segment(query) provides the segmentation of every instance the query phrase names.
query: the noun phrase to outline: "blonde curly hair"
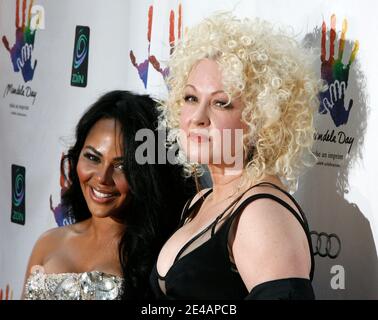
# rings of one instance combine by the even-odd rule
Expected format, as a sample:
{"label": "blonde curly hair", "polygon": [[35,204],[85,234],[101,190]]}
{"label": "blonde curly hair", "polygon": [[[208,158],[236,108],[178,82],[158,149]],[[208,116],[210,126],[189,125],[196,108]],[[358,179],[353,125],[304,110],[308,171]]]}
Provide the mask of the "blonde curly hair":
{"label": "blonde curly hair", "polygon": [[[312,164],[308,159],[316,159],[311,150],[314,132],[313,119],[315,111],[319,104],[318,96],[321,85],[313,70],[313,55],[298,44],[293,38],[282,31],[275,31],[272,25],[260,19],[238,19],[228,12],[220,12],[212,15],[187,31],[181,41],[176,45],[168,63],[169,73],[167,80],[169,95],[166,101],[161,102],[159,107],[162,112],[160,118],[160,126],[169,128],[168,142],[172,145],[178,141],[179,118],[184,96],[184,89],[189,75],[194,65],[204,58],[208,58],[217,62],[221,70],[224,88],[231,98],[240,97],[244,106],[241,119],[249,128],[244,135],[243,142],[246,158],[243,175],[245,181],[258,181],[266,174],[279,176],[292,192],[296,189],[298,177],[303,168]],[[183,164],[187,175],[191,175],[196,164],[189,163],[181,149],[178,155],[178,162]]]}

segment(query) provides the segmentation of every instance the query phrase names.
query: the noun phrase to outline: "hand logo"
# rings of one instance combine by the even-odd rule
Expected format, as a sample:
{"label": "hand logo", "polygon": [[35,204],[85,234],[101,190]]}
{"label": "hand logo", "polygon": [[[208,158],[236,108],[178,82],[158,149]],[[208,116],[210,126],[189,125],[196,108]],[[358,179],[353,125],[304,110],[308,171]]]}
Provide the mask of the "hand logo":
{"label": "hand logo", "polygon": [[0,300],[13,300],[13,290],[11,290],[9,285],[7,284],[6,286],[5,293],[3,293],[3,289],[0,288]]}
{"label": "hand logo", "polygon": [[31,11],[33,3],[33,0],[29,4],[27,21],[25,20],[26,6],[26,0],[23,0],[22,7],[22,22],[20,26],[19,7],[20,0],[17,0],[16,5],[16,15],[15,19],[16,33],[16,39],[14,45],[10,48],[9,42],[6,36],[3,36],[2,39],[3,44],[10,54],[11,59],[13,66],[14,71],[17,72],[21,71],[23,78],[25,82],[29,81],[33,79],[35,69],[37,64],[37,60],[35,60],[33,66],[31,61],[32,59],[32,52],[34,48],[35,34],[37,29],[32,30],[30,26],[31,22]]}
{"label": "hand logo", "polygon": [[[147,85],[147,81],[148,73],[149,62],[148,58],[143,61],[144,62],[138,63],[137,64],[136,58],[133,52],[133,50],[130,50],[130,59],[133,65],[138,71],[139,76],[143,82],[146,89]],[[148,44],[148,57],[150,56],[150,52],[151,32],[152,28],[153,12],[153,7],[152,4],[149,8],[148,13],[148,30],[147,34]]]}
{"label": "hand logo", "polygon": [[355,59],[359,48],[359,42],[355,40],[349,61],[347,64],[343,64],[342,60],[345,46],[345,36],[347,29],[347,22],[344,18],[341,36],[339,43],[338,57],[335,59],[334,54],[336,34],[336,16],[332,15],[331,19],[330,42],[329,59],[326,61],[326,25],[324,20],[322,26],[321,51],[321,77],[328,85],[328,90],[320,94],[321,101],[318,113],[325,114],[329,112],[335,125],[338,127],[347,123],[353,104],[352,98],[346,106],[344,101],[346,91],[348,86],[349,70],[351,65]]}
{"label": "hand logo", "polygon": [[[174,50],[175,40],[175,20],[174,11],[172,10],[170,11],[169,28],[169,39],[170,51],[170,55],[172,54]],[[168,67],[162,69],[159,62],[154,55],[150,56],[149,55],[149,60],[155,70],[162,74],[164,80],[168,77],[169,71]],[[182,17],[181,5],[181,3],[179,6],[178,27],[178,39],[181,39]]]}
{"label": "hand logo", "polygon": [[[136,58],[132,50],[130,52],[130,59],[133,65],[138,71],[139,76],[143,82],[145,89],[147,86],[147,82],[149,66],[149,62],[153,67],[154,69],[160,73],[165,80],[167,77],[169,72],[168,67],[162,68],[160,63],[154,55],[150,55],[150,48],[152,27],[153,15],[153,6],[151,5],[148,11],[148,29],[147,36],[148,44],[147,59],[140,63],[138,63]],[[170,54],[172,54],[174,49],[175,41],[175,15],[173,10],[170,11],[169,26],[169,34]],[[178,39],[182,38],[181,37],[181,32],[182,18],[181,3],[178,9],[179,13],[178,22]]]}

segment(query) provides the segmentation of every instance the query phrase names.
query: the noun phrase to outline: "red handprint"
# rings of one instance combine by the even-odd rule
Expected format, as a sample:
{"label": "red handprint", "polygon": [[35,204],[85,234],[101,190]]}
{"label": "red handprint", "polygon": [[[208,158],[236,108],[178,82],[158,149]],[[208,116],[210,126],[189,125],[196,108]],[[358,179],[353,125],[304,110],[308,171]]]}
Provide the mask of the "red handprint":
{"label": "red handprint", "polygon": [[11,290],[9,285],[7,283],[5,291],[5,296],[3,293],[3,289],[0,289],[0,300],[13,300],[13,290]]}
{"label": "red handprint", "polygon": [[[148,11],[148,29],[147,36],[148,42],[147,59],[140,63],[138,63],[136,58],[132,50],[130,52],[130,59],[132,64],[138,71],[139,76],[143,82],[145,89],[147,86],[147,82],[149,66],[150,62],[155,70],[162,74],[164,80],[168,75],[168,68],[162,68],[160,63],[154,55],[150,55],[150,48],[152,28],[153,14],[153,6],[151,5]],[[169,35],[170,55],[173,52],[175,43],[175,15],[173,10],[171,10],[169,20]],[[182,19],[182,8],[180,3],[178,10],[179,14],[178,19],[178,39],[182,38],[181,37]]]}
{"label": "red handprint", "polygon": [[152,29],[153,11],[153,7],[152,4],[149,8],[148,13],[148,30],[147,34],[148,44],[148,50],[147,59],[145,59],[142,63],[138,63],[136,62],[136,58],[133,52],[133,50],[130,51],[130,59],[133,65],[138,71],[139,76],[143,82],[145,88],[147,87],[147,83],[148,73],[149,62],[148,58],[150,55],[150,51],[151,33]]}
{"label": "red handprint", "polygon": [[[173,9],[172,11],[171,9],[169,23],[170,21],[169,28],[169,36],[170,54],[172,54],[174,49],[175,41],[175,17]],[[166,79],[168,75],[169,72],[168,67],[162,69],[159,62],[153,54],[149,58],[150,63],[151,63],[155,70],[162,74],[163,78]],[[178,19],[178,39],[181,39],[182,17],[182,8],[180,3],[178,10],[179,14]]]}

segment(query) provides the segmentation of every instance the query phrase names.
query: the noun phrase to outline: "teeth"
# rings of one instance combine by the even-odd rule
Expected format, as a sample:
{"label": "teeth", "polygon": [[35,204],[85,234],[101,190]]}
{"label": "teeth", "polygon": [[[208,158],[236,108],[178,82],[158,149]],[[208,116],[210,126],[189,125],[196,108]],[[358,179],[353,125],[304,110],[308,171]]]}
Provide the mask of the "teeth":
{"label": "teeth", "polygon": [[92,188],[94,195],[99,198],[108,198],[112,196],[112,194],[108,194],[102,193],[98,191],[93,188]]}

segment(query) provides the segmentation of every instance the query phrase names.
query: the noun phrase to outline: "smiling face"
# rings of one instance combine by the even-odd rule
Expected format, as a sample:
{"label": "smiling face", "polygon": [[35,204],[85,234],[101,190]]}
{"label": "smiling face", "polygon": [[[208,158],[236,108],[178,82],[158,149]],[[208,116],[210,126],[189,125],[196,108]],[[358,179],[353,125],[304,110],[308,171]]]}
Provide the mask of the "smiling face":
{"label": "smiling face", "polygon": [[123,169],[122,140],[119,122],[113,119],[101,119],[94,124],[87,136],[83,147],[80,154],[77,166],[77,172],[79,179],[82,192],[92,216],[105,218],[106,217],[116,217],[126,205],[126,199],[128,194],[129,188]]}
{"label": "smiling face", "polygon": [[245,127],[241,120],[243,105],[240,98],[234,99],[229,104],[229,95],[224,91],[224,87],[222,81],[222,74],[217,63],[213,60],[208,59],[204,59],[197,63],[193,68],[189,75],[186,86],[184,90],[184,101],[180,116],[181,141],[181,145],[190,161],[205,164],[210,164],[224,166],[230,166],[230,161],[235,163],[237,157],[241,162],[243,157],[242,136]]}

